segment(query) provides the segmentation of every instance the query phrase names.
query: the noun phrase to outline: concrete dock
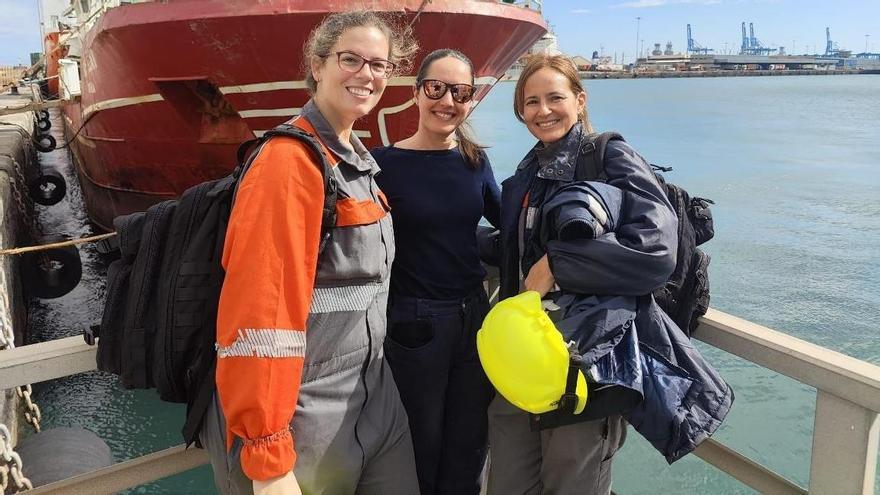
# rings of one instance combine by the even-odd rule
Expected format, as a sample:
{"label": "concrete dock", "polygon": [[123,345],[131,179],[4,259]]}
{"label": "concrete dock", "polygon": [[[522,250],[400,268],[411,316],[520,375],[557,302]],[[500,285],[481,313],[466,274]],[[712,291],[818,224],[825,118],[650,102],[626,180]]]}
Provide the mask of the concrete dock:
{"label": "concrete dock", "polygon": [[[31,138],[36,120],[32,111],[0,115],[0,249],[22,246],[29,241],[28,229],[24,219],[33,214],[33,204],[27,192],[26,177],[30,171],[37,170],[37,154]],[[19,258],[15,256],[0,256],[0,353],[23,344],[27,320],[27,308],[18,269]],[[23,422],[23,410],[19,396],[15,388],[0,391],[0,423],[7,427],[13,442],[17,441]],[[20,88],[20,95],[0,94],[0,109],[6,108],[15,109],[31,104],[36,98],[29,88]]]}

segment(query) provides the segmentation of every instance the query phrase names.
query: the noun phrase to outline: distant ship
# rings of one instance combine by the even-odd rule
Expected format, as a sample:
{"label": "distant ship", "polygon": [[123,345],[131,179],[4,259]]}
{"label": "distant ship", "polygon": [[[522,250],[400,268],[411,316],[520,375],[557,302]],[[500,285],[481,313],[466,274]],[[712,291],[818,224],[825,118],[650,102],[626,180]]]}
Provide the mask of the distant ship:
{"label": "distant ship", "polygon": [[[60,74],[58,92],[69,102],[62,108],[90,218],[98,225],[109,230],[115,216],[141,210],[161,200],[175,197],[196,183],[226,174],[234,168],[236,146],[297,115],[308,98],[302,71],[302,47],[310,30],[329,12],[361,9],[402,14],[411,23],[421,46],[420,57],[436,48],[451,47],[464,51],[475,63],[479,99],[483,98],[511,64],[547,31],[540,11],[518,4],[480,0],[380,0],[327,2],[315,0],[170,0],[137,2],[116,0],[41,0],[48,75]],[[355,132],[369,147],[400,140],[416,130],[418,113],[412,102],[413,74],[392,78],[375,112],[355,124]]]}

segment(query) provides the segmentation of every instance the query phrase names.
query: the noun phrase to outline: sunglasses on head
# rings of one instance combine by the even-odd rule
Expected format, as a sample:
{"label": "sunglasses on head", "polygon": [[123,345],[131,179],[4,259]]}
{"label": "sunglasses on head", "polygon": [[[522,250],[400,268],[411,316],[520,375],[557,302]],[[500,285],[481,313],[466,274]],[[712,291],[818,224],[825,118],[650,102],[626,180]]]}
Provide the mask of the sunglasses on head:
{"label": "sunglasses on head", "polygon": [[473,98],[475,90],[474,86],[467,84],[449,84],[440,80],[426,79],[421,82],[421,86],[426,97],[433,100],[440,100],[446,93],[448,89],[451,93],[452,99],[458,103],[465,103],[469,101]]}

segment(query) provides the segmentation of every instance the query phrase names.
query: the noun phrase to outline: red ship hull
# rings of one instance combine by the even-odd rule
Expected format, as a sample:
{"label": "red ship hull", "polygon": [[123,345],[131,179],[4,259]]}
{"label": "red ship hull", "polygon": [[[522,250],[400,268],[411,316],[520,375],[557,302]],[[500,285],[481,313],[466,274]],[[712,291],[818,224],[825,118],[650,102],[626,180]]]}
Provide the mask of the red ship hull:
{"label": "red ship hull", "polygon": [[[88,33],[83,41],[81,99],[63,108],[90,218],[102,228],[110,228],[115,216],[141,210],[161,200],[175,197],[196,183],[224,175],[233,168],[238,144],[295,116],[308,99],[301,64],[302,47],[310,30],[329,12],[357,8],[404,13],[421,44],[420,56],[436,48],[451,47],[463,51],[474,61],[481,99],[509,66],[547,30],[539,12],[491,1],[420,1],[324,2],[312,0],[168,0],[161,2],[126,5],[106,11]],[[418,115],[412,103],[412,73],[392,79],[374,113],[355,123],[355,131],[369,147],[402,139],[415,131]]]}

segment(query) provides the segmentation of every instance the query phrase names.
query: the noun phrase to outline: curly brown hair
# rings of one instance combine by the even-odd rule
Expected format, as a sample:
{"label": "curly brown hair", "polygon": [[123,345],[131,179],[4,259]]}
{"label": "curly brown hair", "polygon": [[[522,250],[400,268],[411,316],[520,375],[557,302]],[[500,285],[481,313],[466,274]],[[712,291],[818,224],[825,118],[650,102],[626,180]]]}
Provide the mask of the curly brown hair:
{"label": "curly brown hair", "polygon": [[317,88],[317,84],[312,74],[311,67],[311,62],[317,58],[323,58],[327,56],[332,48],[344,33],[349,29],[357,27],[375,27],[384,33],[389,43],[389,49],[388,60],[397,65],[396,73],[406,73],[410,70],[413,56],[418,50],[418,44],[413,36],[411,28],[403,23],[402,17],[392,14],[367,11],[351,11],[334,13],[326,16],[320,24],[312,30],[304,47],[303,68],[308,89],[314,94]]}

